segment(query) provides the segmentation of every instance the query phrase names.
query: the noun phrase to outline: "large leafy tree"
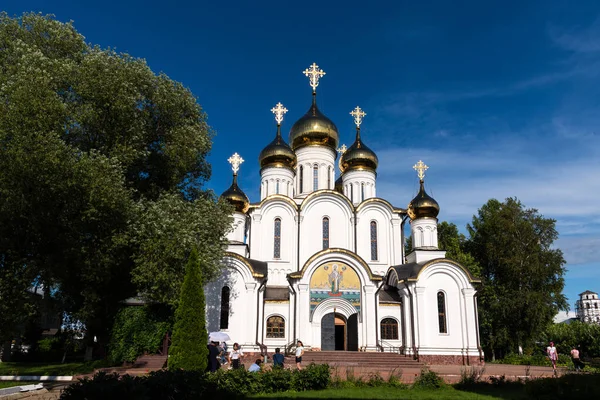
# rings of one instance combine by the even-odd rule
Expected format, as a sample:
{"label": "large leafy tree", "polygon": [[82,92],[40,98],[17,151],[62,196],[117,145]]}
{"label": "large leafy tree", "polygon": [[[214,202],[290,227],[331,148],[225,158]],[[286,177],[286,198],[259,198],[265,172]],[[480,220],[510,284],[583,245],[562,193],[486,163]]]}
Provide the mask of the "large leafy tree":
{"label": "large leafy tree", "polygon": [[530,344],[548,325],[558,310],[565,310],[569,307],[562,292],[564,285],[565,262],[561,250],[552,247],[558,236],[555,226],[555,220],[543,217],[537,210],[525,208],[521,202],[514,198],[509,198],[502,202],[492,199],[482,206],[467,227],[470,237],[467,244],[468,250],[481,267],[482,285],[478,293],[482,342],[488,356],[497,357],[515,350],[517,346]]}
{"label": "large leafy tree", "polygon": [[[180,285],[183,278],[184,256],[167,257],[173,243],[181,243],[183,253],[198,245],[209,275],[213,274],[222,251],[220,239],[229,227],[228,208],[201,189],[211,170],[205,158],[211,147],[212,133],[206,122],[206,116],[189,90],[162,74],[154,74],[143,60],[87,44],[71,23],[62,23],[49,16],[29,13],[14,19],[0,12],[0,291],[0,301],[7,312],[0,317],[0,339],[9,337],[22,316],[27,314],[28,297],[20,294],[33,284],[42,285],[48,293],[62,302],[64,310],[85,323],[90,336],[105,342],[120,301],[138,292],[130,274],[151,262],[155,271],[175,270],[172,286]],[[171,209],[181,209],[203,222],[181,226],[173,213]],[[148,210],[154,210],[155,222],[172,235],[153,235]],[[151,289],[150,275],[138,273],[135,278],[142,291]],[[152,257],[143,253],[157,248]]]}

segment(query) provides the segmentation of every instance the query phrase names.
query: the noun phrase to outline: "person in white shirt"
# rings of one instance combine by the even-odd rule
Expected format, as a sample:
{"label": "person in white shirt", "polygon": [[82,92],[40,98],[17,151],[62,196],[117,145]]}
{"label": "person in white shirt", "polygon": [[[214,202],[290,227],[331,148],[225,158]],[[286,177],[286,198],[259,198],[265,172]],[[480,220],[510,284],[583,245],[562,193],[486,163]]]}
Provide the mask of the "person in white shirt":
{"label": "person in white shirt", "polygon": [[295,359],[298,371],[302,369],[301,365],[302,359],[302,357],[304,353],[304,349],[302,341],[298,340],[295,355]]}
{"label": "person in white shirt", "polygon": [[555,347],[553,342],[550,342],[550,344],[547,348],[547,355],[551,362],[553,367],[553,370],[556,371],[556,364],[558,357],[558,355],[556,347]]}
{"label": "person in white shirt", "polygon": [[229,362],[233,369],[237,369],[240,368],[242,357],[243,359],[243,353],[238,343],[234,343],[233,348],[229,355],[228,360],[229,358]]}
{"label": "person in white shirt", "polygon": [[251,365],[248,370],[250,372],[259,372],[261,369],[261,365],[262,361],[259,359],[258,359],[254,362],[256,363],[251,364]]}

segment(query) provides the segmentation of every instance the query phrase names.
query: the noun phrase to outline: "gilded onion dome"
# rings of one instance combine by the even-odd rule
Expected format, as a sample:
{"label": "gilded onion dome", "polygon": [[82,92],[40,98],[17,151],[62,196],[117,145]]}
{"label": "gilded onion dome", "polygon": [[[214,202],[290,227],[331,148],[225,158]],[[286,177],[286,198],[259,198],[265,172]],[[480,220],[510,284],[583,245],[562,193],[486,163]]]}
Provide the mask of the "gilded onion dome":
{"label": "gilded onion dome", "polygon": [[289,141],[293,150],[306,146],[325,146],[330,147],[335,153],[339,139],[339,135],[338,130],[334,123],[319,110],[316,103],[316,93],[313,91],[313,98],[311,107],[305,115],[295,122],[290,131],[289,136]]}
{"label": "gilded onion dome", "polygon": [[367,114],[357,106],[350,114],[354,117],[354,121],[356,125],[356,137],[355,141],[343,154],[340,161],[340,170],[343,172],[353,170],[364,170],[371,171],[375,173],[378,165],[378,159],[375,153],[362,142],[360,134],[360,127],[362,119]]}
{"label": "gilded onion dome", "polygon": [[261,168],[270,167],[282,167],[294,170],[297,160],[296,155],[289,145],[284,141],[281,135],[281,124],[283,116],[288,110],[279,102],[271,111],[275,114],[275,118],[277,122],[277,131],[275,139],[262,150],[259,156],[259,161]]}
{"label": "gilded onion dome", "polygon": [[343,154],[341,159],[340,166],[342,171],[359,170],[369,170],[375,173],[378,165],[378,159],[375,153],[363,143],[360,137],[360,128],[357,128],[356,140]]}
{"label": "gilded onion dome", "polygon": [[[411,220],[422,218],[436,218],[439,213],[440,209],[439,205],[436,200],[427,194],[424,188],[424,182],[422,177],[420,180],[420,189],[418,195],[408,204],[408,214]],[[425,169],[428,167],[420,162]],[[424,176],[421,171],[420,176]]]}
{"label": "gilded onion dome", "polygon": [[233,205],[236,212],[244,213],[248,210],[250,202],[247,196],[239,187],[237,183],[237,174],[233,174],[233,181],[231,185],[227,190],[222,193],[220,197],[228,202]]}
{"label": "gilded onion dome", "polygon": [[236,212],[244,213],[248,210],[250,202],[247,196],[239,187],[237,183],[237,172],[239,171],[239,167],[244,161],[242,157],[240,157],[238,153],[234,153],[227,161],[232,165],[233,175],[233,180],[231,186],[227,190],[222,193],[220,197],[228,202],[234,206]]}

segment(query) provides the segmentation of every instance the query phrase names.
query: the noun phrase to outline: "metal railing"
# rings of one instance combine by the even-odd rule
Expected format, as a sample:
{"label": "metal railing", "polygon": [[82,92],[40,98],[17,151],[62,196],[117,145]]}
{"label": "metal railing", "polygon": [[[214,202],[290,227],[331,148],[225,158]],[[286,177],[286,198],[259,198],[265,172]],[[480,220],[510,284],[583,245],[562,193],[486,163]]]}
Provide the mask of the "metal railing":
{"label": "metal railing", "polygon": [[388,342],[381,340],[379,340],[377,346],[378,347],[380,352],[388,352],[392,353],[403,354],[403,352],[404,346],[396,346]]}

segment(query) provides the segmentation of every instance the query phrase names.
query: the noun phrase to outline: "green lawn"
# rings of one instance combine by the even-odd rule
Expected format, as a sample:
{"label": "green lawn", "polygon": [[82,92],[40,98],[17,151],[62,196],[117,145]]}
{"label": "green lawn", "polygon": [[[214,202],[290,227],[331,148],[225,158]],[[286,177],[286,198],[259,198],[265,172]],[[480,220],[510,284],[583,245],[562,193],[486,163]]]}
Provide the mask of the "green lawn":
{"label": "green lawn", "polygon": [[265,395],[256,395],[251,398],[266,399],[288,399],[292,398],[305,399],[392,399],[437,400],[441,399],[456,400],[482,400],[505,399],[519,400],[526,399],[524,393],[518,392],[507,393],[500,388],[496,388],[497,394],[492,390],[487,393],[461,391],[450,387],[442,389],[433,390],[424,390],[402,389],[386,387],[377,387],[373,388],[357,388],[329,389],[318,391],[294,392],[288,392]]}
{"label": "green lawn", "polygon": [[0,381],[0,389],[12,387],[16,386],[27,385],[35,383],[38,383],[36,382],[30,382],[18,381],[20,382],[14,381]]}
{"label": "green lawn", "polygon": [[85,363],[67,363],[63,364],[33,363],[22,363],[4,362],[0,364],[0,375],[24,375],[43,376],[47,375],[52,376],[67,376],[93,372],[94,368],[101,367],[96,363],[89,362]]}

